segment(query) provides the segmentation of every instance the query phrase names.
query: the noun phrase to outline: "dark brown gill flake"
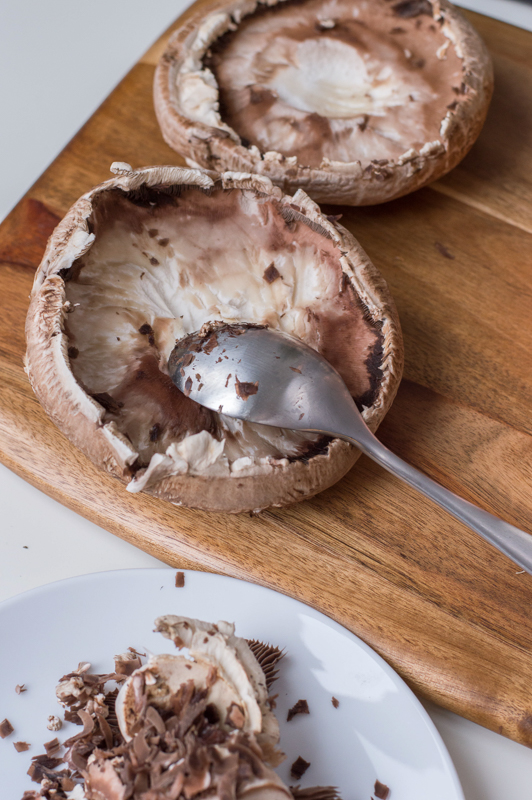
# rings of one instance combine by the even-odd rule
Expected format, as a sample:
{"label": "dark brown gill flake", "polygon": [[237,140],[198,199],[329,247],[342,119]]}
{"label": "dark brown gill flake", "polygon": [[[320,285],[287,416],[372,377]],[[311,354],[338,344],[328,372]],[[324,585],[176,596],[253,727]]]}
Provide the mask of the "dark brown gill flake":
{"label": "dark brown gill flake", "polygon": [[56,754],[62,746],[57,737],[49,741],[44,743],[44,747],[48,756],[52,756]]}
{"label": "dark brown gill flake", "polygon": [[333,695],[332,700],[332,704],[335,709],[337,709],[339,706],[339,700],[335,697]]}
{"label": "dark brown gill flake", "polygon": [[175,587],[178,588],[183,588],[185,585],[185,577],[184,572],[180,571],[177,571],[175,577]]}
{"label": "dark brown gill flake", "polygon": [[13,733],[14,729],[9,720],[6,717],[0,724],[0,738],[4,739]]}
{"label": "dark brown gill flake", "polygon": [[311,763],[306,761],[300,756],[291,765],[290,773],[291,777],[298,780],[302,777],[311,765]]}
{"label": "dark brown gill flake", "polygon": [[208,355],[219,345],[218,340],[216,332],[212,332],[206,339],[201,348],[206,355]]}
{"label": "dark brown gill flake", "polygon": [[307,701],[304,699],[300,699],[295,703],[293,707],[289,709],[287,716],[287,721],[291,721],[296,715],[301,714],[309,714],[309,709]]}
{"label": "dark brown gill flake", "polygon": [[194,361],[196,357],[194,353],[188,353],[181,359],[180,363],[182,368],[186,368],[187,367]]}
{"label": "dark brown gill flake", "polygon": [[119,675],[130,676],[134,671],[142,666],[140,658],[136,653],[127,652],[115,656],[114,659],[115,672]]}
{"label": "dark brown gill flake", "polygon": [[48,770],[53,770],[63,762],[63,758],[56,758],[52,757],[47,754],[41,754],[32,758],[32,763],[36,764]]}
{"label": "dark brown gill flake", "polygon": [[242,400],[247,401],[250,396],[257,394],[258,390],[259,382],[240,382],[238,378],[235,374],[235,387],[237,396]]}
{"label": "dark brown gill flake", "polygon": [[382,783],[376,779],[374,787],[374,794],[378,800],[387,800],[390,794],[390,790],[388,786]]}
{"label": "dark brown gill flake", "polygon": [[19,742],[15,742],[13,743],[15,748],[17,752],[22,752],[26,751],[30,748],[30,744],[26,742],[20,741]]}
{"label": "dark brown gill flake", "polygon": [[263,277],[266,282],[270,284],[276,280],[282,277],[281,275],[275,266],[273,261],[264,272]]}
{"label": "dark brown gill flake", "polygon": [[61,785],[65,778],[69,778],[71,773],[70,770],[65,770],[57,771],[53,770],[34,762],[31,765],[27,772],[33,782],[40,783],[47,778],[54,786]]}

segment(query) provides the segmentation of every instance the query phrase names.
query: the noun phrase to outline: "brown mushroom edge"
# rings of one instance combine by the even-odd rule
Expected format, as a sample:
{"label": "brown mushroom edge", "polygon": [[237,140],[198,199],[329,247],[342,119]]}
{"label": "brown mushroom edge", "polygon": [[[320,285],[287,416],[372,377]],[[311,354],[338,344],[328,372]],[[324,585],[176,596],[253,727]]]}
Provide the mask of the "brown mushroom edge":
{"label": "brown mushroom edge", "polygon": [[[402,196],[445,174],[463,158],[478,137],[486,115],[493,88],[492,64],[486,47],[467,19],[446,0],[354,0],[217,0],[206,10],[202,4],[172,36],[157,68],[154,86],[155,109],[164,140],[193,166],[258,173],[267,176],[287,193],[302,188],[318,202],[358,205],[376,204]],[[348,96],[357,79],[362,83],[358,97]]]}
{"label": "brown mushroom edge", "polygon": [[262,323],[295,335],[320,351],[340,371],[371,429],[375,430],[391,404],[399,384],[404,359],[397,312],[384,281],[348,230],[327,219],[303,192],[287,197],[265,177],[228,173],[220,175],[175,167],[152,167],[134,171],[126,164],[112,165],[118,176],[94,188],[77,201],[53,233],[36,276],[26,325],[26,370],[34,391],[50,418],[96,465],[128,484],[128,491],[144,491],[175,504],[215,511],[257,511],[270,506],[283,506],[314,495],[339,480],[353,465],[360,453],[348,443],[302,432],[292,432],[236,421],[203,408],[181,394],[168,377],[167,361],[176,341],[211,321]]}

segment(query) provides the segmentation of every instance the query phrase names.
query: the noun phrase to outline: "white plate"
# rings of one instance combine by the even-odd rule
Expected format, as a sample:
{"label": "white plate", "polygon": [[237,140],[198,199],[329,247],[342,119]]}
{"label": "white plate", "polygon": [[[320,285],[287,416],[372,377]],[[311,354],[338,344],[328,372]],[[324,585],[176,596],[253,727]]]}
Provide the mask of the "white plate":
{"label": "white plate", "polygon": [[[312,763],[300,783],[302,787],[321,784],[338,786],[342,800],[370,800],[376,778],[390,787],[390,800],[465,800],[454,767],[440,737],[423,707],[396,673],[362,641],[326,616],[295,600],[259,586],[218,575],[187,571],[184,589],[174,588],[175,569],[143,569],[99,573],[54,583],[12,598],[0,605],[0,721],[7,716],[16,732],[0,742],[1,795],[8,800],[20,800],[25,789],[36,787],[26,774],[32,756],[44,752],[42,744],[57,735],[46,730],[47,715],[62,713],[53,693],[58,679],[83,660],[91,662],[96,672],[107,672],[113,669],[113,656],[131,647],[166,653],[170,643],[152,631],[155,617],[172,612],[211,621],[224,619],[235,622],[237,635],[273,643],[286,650],[274,691],[279,693],[276,712],[281,726],[281,745],[288,757],[278,772],[288,784],[290,764],[299,756]],[[307,699],[311,713],[286,721],[287,710],[299,699]],[[31,743],[31,750],[17,754],[12,742],[21,740]],[[58,734],[61,741],[80,729],[67,723]],[[15,685],[26,684],[28,690],[17,696]],[[332,696],[340,701],[337,710],[332,706]]]}

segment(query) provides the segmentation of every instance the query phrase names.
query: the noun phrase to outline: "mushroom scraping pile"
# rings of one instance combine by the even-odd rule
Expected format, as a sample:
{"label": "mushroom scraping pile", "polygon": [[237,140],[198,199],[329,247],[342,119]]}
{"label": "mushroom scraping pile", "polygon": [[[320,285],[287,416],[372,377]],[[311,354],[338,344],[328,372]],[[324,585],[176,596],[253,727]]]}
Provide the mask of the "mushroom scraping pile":
{"label": "mushroom scraping pile", "polygon": [[[283,655],[278,648],[234,636],[234,625],[221,621],[215,624],[179,616],[169,615],[157,618],[154,629],[173,642],[180,653],[150,656],[143,666],[140,654],[133,650],[115,657],[115,672],[93,675],[87,662],[61,678],[55,692],[68,720],[84,725],[82,730],[63,743],[66,751],[61,757],[37,756],[28,771],[34,781],[41,783],[41,789],[26,791],[22,799],[77,800],[244,800],[337,800],[336,792],[331,786],[303,790],[285,785],[273,770],[285,757],[279,749],[279,727],[272,710],[275,704],[268,693],[277,673],[277,663]],[[105,689],[111,681],[121,688]]]}

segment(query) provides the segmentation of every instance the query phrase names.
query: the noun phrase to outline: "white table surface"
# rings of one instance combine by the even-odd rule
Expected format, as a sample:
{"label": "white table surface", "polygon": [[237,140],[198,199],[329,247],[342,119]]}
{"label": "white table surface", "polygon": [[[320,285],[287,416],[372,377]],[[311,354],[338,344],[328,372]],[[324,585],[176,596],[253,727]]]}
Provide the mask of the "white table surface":
{"label": "white table surface", "polygon": [[[186,0],[111,0],[0,0],[0,220],[4,217],[138,58],[187,4]],[[0,601],[26,590],[51,581],[95,571],[123,568],[161,566],[160,562],[53,501],[0,465]],[[532,751],[435,706],[426,705],[454,760],[467,800],[503,800],[532,798]],[[463,0],[462,5],[532,30],[532,6],[511,0]]]}

